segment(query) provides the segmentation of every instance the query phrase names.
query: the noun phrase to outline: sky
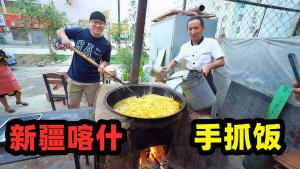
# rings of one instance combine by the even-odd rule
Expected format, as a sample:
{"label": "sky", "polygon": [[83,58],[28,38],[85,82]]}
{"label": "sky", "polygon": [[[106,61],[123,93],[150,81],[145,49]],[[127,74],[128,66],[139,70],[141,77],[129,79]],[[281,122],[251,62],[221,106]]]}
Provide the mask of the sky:
{"label": "sky", "polygon": [[[149,45],[150,38],[149,36],[151,25],[151,20],[156,17],[168,11],[176,8],[176,6],[173,2],[177,0],[148,0],[147,7],[146,19],[145,26],[146,37],[143,37],[146,39],[144,39],[147,46]],[[120,0],[121,6],[121,20],[128,18],[128,10],[130,9],[130,5],[129,4],[130,0]],[[113,0],[113,4],[111,5],[115,6],[115,11],[117,11],[110,15],[114,21],[117,22],[117,15],[118,17],[117,10],[117,0]]]}
{"label": "sky", "polygon": [[[154,18],[169,10],[174,9],[175,9],[174,0],[148,0],[146,18],[147,16],[146,22],[148,23]],[[129,2],[131,0],[120,0],[121,4],[121,18],[124,19],[127,17],[128,17],[128,10],[130,9]],[[115,6],[116,12],[112,16],[114,20],[117,20],[117,0],[113,0],[115,1],[113,5]],[[138,3],[138,0],[137,1]]]}
{"label": "sky", "polygon": [[148,15],[150,19],[152,19],[171,9],[175,9],[174,0],[148,0],[148,4],[147,15]]}

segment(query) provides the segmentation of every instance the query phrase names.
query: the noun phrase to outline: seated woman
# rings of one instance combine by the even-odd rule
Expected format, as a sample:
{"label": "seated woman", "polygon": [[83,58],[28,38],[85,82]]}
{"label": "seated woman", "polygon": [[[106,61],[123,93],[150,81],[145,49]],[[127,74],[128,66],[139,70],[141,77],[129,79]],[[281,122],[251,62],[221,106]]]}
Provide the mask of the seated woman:
{"label": "seated woman", "polygon": [[7,101],[6,96],[6,95],[11,96],[13,96],[14,95],[16,99],[16,104],[19,105],[28,106],[28,103],[22,102],[21,97],[21,89],[16,79],[8,65],[8,58],[4,51],[1,48],[0,51],[0,101],[3,105],[5,109],[6,112],[10,113],[14,113],[16,111],[10,107]]}

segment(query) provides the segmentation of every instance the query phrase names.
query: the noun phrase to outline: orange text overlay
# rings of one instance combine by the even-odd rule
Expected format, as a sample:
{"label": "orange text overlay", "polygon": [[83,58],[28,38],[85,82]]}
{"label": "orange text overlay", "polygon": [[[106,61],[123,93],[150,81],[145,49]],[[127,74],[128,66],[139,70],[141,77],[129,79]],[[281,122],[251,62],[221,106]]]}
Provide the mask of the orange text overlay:
{"label": "orange text overlay", "polygon": [[24,154],[25,155],[34,155],[39,154],[44,155],[73,153],[80,154],[87,154],[116,155],[121,153],[121,144],[127,140],[127,134],[125,129],[121,128],[121,123],[116,120],[100,120],[97,122],[86,120],[75,121],[53,120],[38,120],[24,121],[18,119],[8,122],[5,135],[6,137],[6,146],[5,144],[6,151],[14,155]]}
{"label": "orange text overlay", "polygon": [[285,129],[283,120],[279,119],[274,120],[254,119],[244,119],[240,120],[228,119],[220,120],[222,119],[199,119],[192,122],[192,131],[191,135],[190,142],[192,146],[197,148],[200,154],[205,155],[210,154],[214,152],[216,147],[219,147],[224,155],[243,155],[241,154],[249,155],[250,153],[261,154],[274,154],[281,155],[286,148],[286,144],[284,143]]}

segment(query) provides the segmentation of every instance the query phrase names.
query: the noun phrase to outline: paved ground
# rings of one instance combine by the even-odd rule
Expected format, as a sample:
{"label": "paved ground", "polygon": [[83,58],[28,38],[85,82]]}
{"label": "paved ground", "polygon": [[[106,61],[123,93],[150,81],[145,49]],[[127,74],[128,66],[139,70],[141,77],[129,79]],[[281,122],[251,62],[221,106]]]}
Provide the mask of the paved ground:
{"label": "paved ground", "polygon": [[[51,105],[47,100],[45,95],[46,89],[42,76],[43,73],[54,72],[59,72],[66,71],[69,67],[66,65],[50,65],[52,66],[39,67],[33,66],[29,67],[25,67],[19,66],[13,68],[13,72],[22,87],[23,92],[22,96],[24,101],[28,102],[30,106],[24,107],[20,106],[16,106],[14,97],[8,97],[9,104],[16,109],[16,114],[22,114],[38,112],[52,111]],[[75,168],[74,162],[72,154],[62,156],[49,156],[40,158],[11,164],[0,166],[0,169],[39,169],[43,168],[52,169],[62,168],[67,169],[71,169]],[[87,166],[82,156],[81,160],[81,168],[86,169],[93,168],[93,156],[89,157],[91,165]],[[56,102],[56,108],[61,110],[62,109],[66,109],[68,108],[61,103],[63,102]],[[4,108],[0,103],[0,116],[7,115],[7,114],[4,110]],[[86,106],[85,102],[81,102],[83,106]]]}
{"label": "paved ground", "polygon": [[[47,111],[52,111],[51,105],[47,100],[46,96],[47,90],[43,79],[42,74],[53,72],[67,72],[68,68],[69,68],[67,60],[65,64],[57,65],[48,65],[44,67],[30,66],[19,66],[13,67],[13,72],[18,81],[21,86],[22,90],[22,100],[30,104],[25,107],[16,105],[15,97],[7,97],[7,99],[12,108],[15,108],[17,114],[26,113],[42,112]],[[56,102],[56,109],[63,109],[68,108],[62,104],[62,102]],[[7,114],[4,110],[3,104],[0,104],[0,116]],[[86,106],[85,98],[83,96],[82,106]],[[117,73],[120,74],[120,72],[118,69]],[[115,67],[114,65],[109,67]]]}
{"label": "paved ground", "polygon": [[[47,45],[37,45],[27,46],[23,46],[17,45],[19,46],[13,45],[1,45],[1,49],[2,48],[10,53],[15,54],[22,54],[26,55],[33,54],[40,55],[45,54],[49,54],[50,52]],[[54,51],[58,54],[67,55],[72,55],[73,52],[69,50],[56,50]]]}
{"label": "paved ground", "polygon": [[[40,55],[45,54],[49,54],[50,52],[47,45],[34,45],[30,46],[10,45],[1,45],[1,48],[6,49],[4,50],[10,52],[8,53],[17,54],[22,54],[26,55],[33,54]],[[55,53],[62,55],[72,55],[73,53],[72,51],[68,50],[54,50]],[[113,49],[111,54],[114,55],[115,55],[117,51],[114,49]]]}
{"label": "paved ground", "polygon": [[[9,103],[12,107],[16,109],[16,114],[23,113],[29,113],[45,111],[52,111],[51,104],[47,101],[45,93],[47,92],[42,76],[42,74],[52,72],[58,72],[62,70],[67,70],[68,66],[63,66],[51,65],[53,66],[37,67],[36,66],[30,67],[15,67],[13,68],[13,72],[22,88],[22,95],[23,101],[28,102],[29,106],[25,107],[21,106],[17,106],[15,103],[15,97],[7,97]],[[6,114],[6,112],[4,112],[4,108],[1,104],[0,107],[0,116]],[[57,104],[59,109],[64,108],[65,108],[62,104],[58,102]]]}

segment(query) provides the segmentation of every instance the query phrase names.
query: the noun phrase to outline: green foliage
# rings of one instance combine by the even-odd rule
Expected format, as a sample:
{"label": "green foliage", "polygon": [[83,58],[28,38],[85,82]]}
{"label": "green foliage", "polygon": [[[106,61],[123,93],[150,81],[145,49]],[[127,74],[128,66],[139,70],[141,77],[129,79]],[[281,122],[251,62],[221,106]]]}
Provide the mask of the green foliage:
{"label": "green foliage", "polygon": [[130,75],[131,75],[132,63],[133,59],[132,61],[132,53],[130,49],[126,48],[121,48],[119,49],[118,50],[118,56],[120,56],[120,59],[122,67],[122,80],[127,81],[131,78]]}
{"label": "green foliage", "polygon": [[129,81],[130,79],[129,78],[128,71],[127,73],[125,69],[122,69],[122,73],[121,77],[123,81]]}
{"label": "green foliage", "polygon": [[15,7],[18,12],[22,17],[21,17],[23,21],[25,28],[27,31],[31,29],[33,25],[37,25],[42,28],[40,29],[47,35],[48,41],[48,46],[51,54],[53,53],[51,47],[51,42],[50,40],[56,36],[56,31],[60,28],[64,27],[67,22],[66,14],[63,12],[58,11],[53,5],[40,5],[38,0],[16,0],[15,5]]}
{"label": "green foliage", "polygon": [[28,16],[28,18],[26,18],[26,21],[30,22],[29,24],[31,24],[31,19],[33,17],[38,13],[41,6],[37,0],[16,0],[14,3],[15,8],[13,9],[16,13],[24,16]]}
{"label": "green foliage", "polygon": [[37,21],[43,25],[43,29],[46,34],[50,35],[50,37],[56,37],[56,31],[60,28],[64,27],[67,22],[66,14],[63,12],[58,11],[56,8],[48,6],[46,6],[43,8],[43,12],[39,13],[39,15],[35,17],[37,17],[39,21]]}
{"label": "green foliage", "polygon": [[[122,66],[122,80],[126,81],[130,80],[131,76],[132,69],[133,55],[132,50],[128,48],[120,48],[118,51],[117,55],[116,55],[111,58],[114,58],[113,61],[114,62],[120,63]],[[146,81],[145,76],[147,72],[143,70],[143,65],[147,64],[149,59],[147,53],[143,51],[141,57],[140,67],[139,72],[139,77],[141,82]],[[112,59],[111,62],[112,64]]]}
{"label": "green foliage", "polygon": [[8,13],[19,14],[20,13],[19,10],[13,7],[8,7],[6,8],[7,12]]}
{"label": "green foliage", "polygon": [[54,61],[58,62],[62,62],[66,60],[68,57],[69,56],[64,55],[62,55],[54,53],[50,56],[54,59]]}
{"label": "green foliage", "polygon": [[139,72],[139,77],[141,82],[144,82],[149,80],[147,79],[146,78],[146,74],[148,73],[150,73],[145,70],[143,70],[143,65],[148,64],[149,60],[149,58],[148,54],[144,51],[142,51],[141,56],[141,60]]}
{"label": "green foliage", "polygon": [[122,64],[121,59],[122,58],[118,55],[111,55],[110,60],[110,64]]}
{"label": "green foliage", "polygon": [[129,18],[130,28],[129,41],[133,42],[132,43],[132,47],[134,44],[134,40],[136,28],[136,24],[137,12],[137,0],[130,0],[129,5],[130,6],[129,11]]}
{"label": "green foliage", "polygon": [[121,36],[120,35],[121,33],[119,31],[115,32],[111,30],[113,29],[108,29],[108,33],[112,38],[114,42],[120,42],[121,40]]}

